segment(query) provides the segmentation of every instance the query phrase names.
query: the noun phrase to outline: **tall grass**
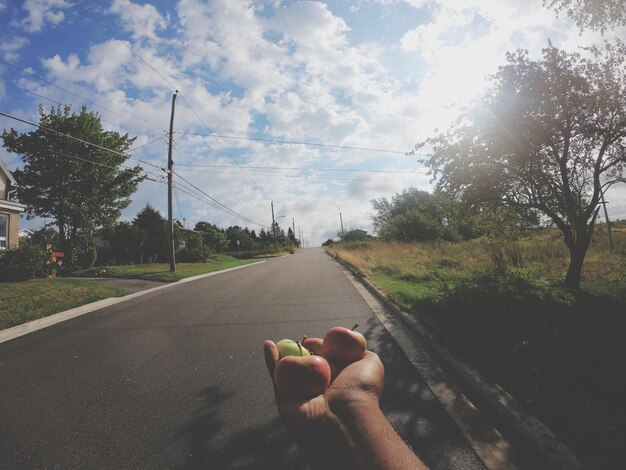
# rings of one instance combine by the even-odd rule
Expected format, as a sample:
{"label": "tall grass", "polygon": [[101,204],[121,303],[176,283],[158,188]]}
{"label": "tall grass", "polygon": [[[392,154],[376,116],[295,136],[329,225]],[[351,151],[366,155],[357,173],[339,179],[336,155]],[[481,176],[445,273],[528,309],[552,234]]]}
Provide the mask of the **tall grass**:
{"label": "tall grass", "polygon": [[459,243],[386,243],[378,241],[356,244],[336,244],[327,248],[330,254],[350,264],[385,292],[387,296],[406,310],[414,313],[425,327],[446,347],[481,370],[488,377],[500,384],[556,432],[589,468],[613,468],[615,462],[626,460],[626,448],[622,445],[626,430],[623,398],[626,391],[619,371],[626,353],[626,316],[626,227],[618,226],[613,231],[613,253],[609,252],[606,227],[601,225],[596,231],[584,264],[580,291],[574,292],[561,287],[569,262],[569,252],[556,230],[544,230],[530,237],[514,241],[475,240]]}

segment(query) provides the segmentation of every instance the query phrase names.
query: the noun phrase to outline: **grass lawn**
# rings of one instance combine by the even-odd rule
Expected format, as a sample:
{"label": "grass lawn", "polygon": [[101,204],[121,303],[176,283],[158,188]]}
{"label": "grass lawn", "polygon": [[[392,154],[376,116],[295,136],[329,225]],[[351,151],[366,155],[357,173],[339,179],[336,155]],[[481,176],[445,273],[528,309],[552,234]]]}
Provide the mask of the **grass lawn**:
{"label": "grass lawn", "polygon": [[459,358],[475,366],[488,378],[502,386],[557,434],[581,460],[586,468],[615,468],[615,463],[626,459],[626,408],[624,401],[626,386],[621,373],[626,352],[626,230],[617,230],[613,232],[615,248],[612,254],[606,248],[606,234],[595,239],[587,257],[580,292],[571,292],[560,287],[568,262],[563,242],[550,231],[516,242],[475,241],[459,243],[396,244],[378,242],[330,247],[327,251],[352,265],[407,311],[413,312],[433,335]]}
{"label": "grass lawn", "polygon": [[14,326],[82,305],[111,297],[118,297],[126,295],[123,290],[87,281],[56,278],[44,278],[25,281],[0,283],[0,330]]}
{"label": "grass lawn", "polygon": [[138,265],[104,266],[71,273],[70,276],[89,277],[98,276],[131,279],[140,279],[167,282],[175,282],[181,279],[189,277],[243,265],[258,262],[258,260],[252,259],[247,259],[239,260],[229,256],[223,255],[215,255],[205,263],[176,263],[176,273],[169,272],[170,267],[168,263],[157,263]]}

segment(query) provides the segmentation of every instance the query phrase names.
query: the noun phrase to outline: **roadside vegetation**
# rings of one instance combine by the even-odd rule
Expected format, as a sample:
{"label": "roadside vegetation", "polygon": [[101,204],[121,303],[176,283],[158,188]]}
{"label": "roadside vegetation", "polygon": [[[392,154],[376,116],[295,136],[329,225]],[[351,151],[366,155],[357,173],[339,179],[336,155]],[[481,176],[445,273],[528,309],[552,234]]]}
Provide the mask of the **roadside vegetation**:
{"label": "roadside vegetation", "polygon": [[181,279],[252,263],[259,261],[254,259],[238,259],[225,255],[212,255],[207,261],[200,263],[176,263],[176,272],[170,272],[170,267],[168,263],[154,263],[139,265],[124,265],[102,266],[74,272],[69,274],[73,276],[86,277],[106,277],[130,279],[140,279],[165,282],[175,282]]}
{"label": "roadside vegetation", "polygon": [[625,432],[623,398],[626,394],[621,376],[622,360],[626,355],[624,310],[626,305],[626,220],[613,225],[613,254],[608,251],[606,225],[597,225],[585,263],[579,290],[565,289],[562,282],[569,260],[569,254],[557,229],[539,229],[536,234],[513,240],[494,240],[487,238],[458,242],[440,242],[436,241],[407,243],[375,241],[359,243],[336,243],[326,247],[329,253],[354,267],[362,275],[369,279],[400,307],[414,314],[439,342],[462,360],[475,366],[489,379],[499,384],[556,433],[591,468],[605,468],[620,447]]}
{"label": "roadside vegetation", "polygon": [[92,282],[72,279],[44,278],[18,282],[10,282],[0,283],[0,330],[8,328],[51,315],[62,311],[107,298],[124,296],[126,294],[123,290]]}

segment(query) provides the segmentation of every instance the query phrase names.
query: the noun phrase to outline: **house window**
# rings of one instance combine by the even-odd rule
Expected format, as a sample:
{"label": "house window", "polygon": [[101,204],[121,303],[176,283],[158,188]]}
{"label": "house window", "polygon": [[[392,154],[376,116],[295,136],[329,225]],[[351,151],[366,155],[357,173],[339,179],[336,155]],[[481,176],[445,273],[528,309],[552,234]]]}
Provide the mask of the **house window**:
{"label": "house window", "polygon": [[0,249],[6,249],[8,240],[8,229],[9,223],[7,215],[0,214]]}

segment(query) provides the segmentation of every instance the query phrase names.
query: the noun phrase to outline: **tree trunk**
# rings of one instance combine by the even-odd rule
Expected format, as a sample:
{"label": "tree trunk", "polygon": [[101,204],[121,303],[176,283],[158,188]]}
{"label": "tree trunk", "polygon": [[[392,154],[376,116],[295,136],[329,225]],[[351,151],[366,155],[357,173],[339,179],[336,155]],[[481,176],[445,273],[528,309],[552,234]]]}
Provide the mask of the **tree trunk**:
{"label": "tree trunk", "polygon": [[566,276],[563,285],[568,288],[578,290],[580,286],[581,275],[587,250],[592,236],[593,226],[588,230],[590,231],[585,230],[578,234],[574,243],[569,247],[570,255],[570,262]]}

